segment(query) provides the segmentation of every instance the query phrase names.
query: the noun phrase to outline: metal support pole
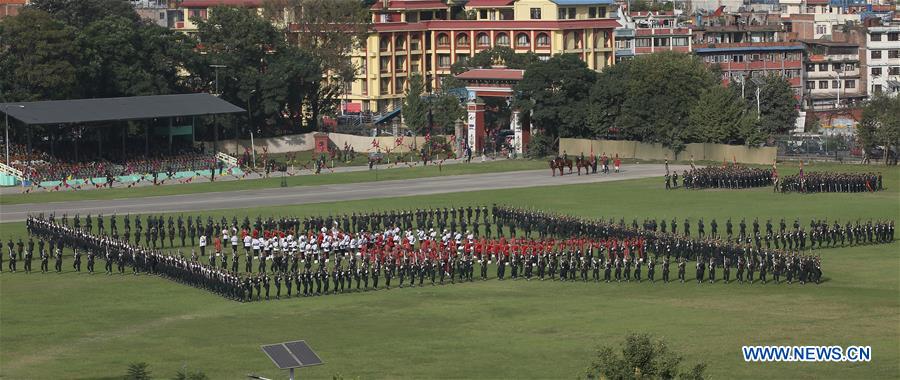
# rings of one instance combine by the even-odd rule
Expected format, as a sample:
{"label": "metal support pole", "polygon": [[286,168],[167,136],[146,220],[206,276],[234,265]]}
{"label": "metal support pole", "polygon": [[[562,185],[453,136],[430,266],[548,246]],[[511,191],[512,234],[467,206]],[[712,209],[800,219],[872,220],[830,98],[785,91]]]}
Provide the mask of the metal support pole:
{"label": "metal support pole", "polygon": [[290,368],[289,372],[290,372],[289,380],[295,380],[295,373],[294,368]]}

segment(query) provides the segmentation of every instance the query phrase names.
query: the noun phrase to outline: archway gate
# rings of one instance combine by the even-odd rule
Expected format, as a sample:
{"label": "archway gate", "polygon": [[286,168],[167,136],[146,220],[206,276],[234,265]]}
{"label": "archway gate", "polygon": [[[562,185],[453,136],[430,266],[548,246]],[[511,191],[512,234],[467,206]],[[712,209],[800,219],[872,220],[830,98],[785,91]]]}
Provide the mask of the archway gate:
{"label": "archway gate", "polygon": [[506,98],[511,107],[510,120],[510,128],[514,134],[513,147],[518,154],[524,154],[531,137],[530,125],[525,127],[523,117],[520,111],[512,106],[511,101],[514,96],[513,88],[524,77],[524,70],[494,67],[489,69],[472,69],[456,76],[456,78],[466,83],[467,99],[466,107],[467,111],[466,128],[467,126],[466,142],[473,152],[481,152],[484,148],[487,137],[485,127],[485,104],[481,99],[487,97],[497,97]]}

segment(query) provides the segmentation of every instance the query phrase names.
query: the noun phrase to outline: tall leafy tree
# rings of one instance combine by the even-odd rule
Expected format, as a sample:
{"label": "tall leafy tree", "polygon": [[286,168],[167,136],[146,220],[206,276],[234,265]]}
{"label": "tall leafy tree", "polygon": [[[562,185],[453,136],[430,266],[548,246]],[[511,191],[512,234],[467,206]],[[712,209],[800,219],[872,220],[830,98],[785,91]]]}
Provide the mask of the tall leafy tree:
{"label": "tall leafy tree", "polygon": [[137,22],[141,19],[130,3],[126,1],[118,0],[32,0],[29,6],[48,12],[55,18],[71,26],[79,29],[84,28],[93,22],[98,21],[110,16],[121,17],[133,22]]}
{"label": "tall leafy tree", "polygon": [[[900,143],[900,97],[888,97],[879,94],[867,102],[863,109],[862,117],[858,126],[858,135],[863,147],[869,150],[877,146],[884,146],[889,149],[897,147]],[[887,162],[889,155],[884,155],[885,162]]]}
{"label": "tall leafy tree", "polygon": [[601,137],[608,136],[617,129],[617,120],[621,115],[626,96],[631,70],[630,66],[633,61],[623,61],[615,65],[604,68],[591,90],[589,99],[590,103],[587,122],[588,128],[593,136]]}
{"label": "tall leafy tree", "polygon": [[757,123],[760,131],[767,136],[786,133],[794,128],[798,114],[798,102],[788,80],[780,75],[776,74],[772,74],[761,77],[759,85],[756,80],[747,80],[745,84],[744,95],[750,110],[756,113],[757,107],[756,89],[759,88],[759,119]]}
{"label": "tall leafy tree", "polygon": [[688,371],[684,372],[679,369],[684,358],[672,349],[664,340],[655,338],[648,334],[629,333],[621,344],[619,349],[608,346],[602,346],[598,348],[596,357],[586,371],[585,376],[590,379],[617,379],[621,380],[640,379],[666,379],[703,380],[706,365],[702,363],[697,364]]}
{"label": "tall leafy tree", "polygon": [[54,18],[48,13],[37,9],[25,8],[17,17],[5,17],[0,23],[0,81],[0,86],[5,100],[16,101],[27,101],[65,99],[70,98],[77,90],[81,52],[73,37],[77,33],[75,29]]}
{"label": "tall leafy tree", "polygon": [[687,140],[688,116],[703,91],[718,84],[717,78],[700,59],[687,54],[674,52],[662,52],[635,58],[629,67],[630,71],[626,88],[625,98],[616,121],[624,137],[649,142],[658,142],[677,151],[682,149]]}
{"label": "tall leafy tree", "polygon": [[266,15],[278,24],[284,26],[289,35],[290,41],[309,55],[319,64],[325,80],[317,82],[315,90],[308,99],[307,105],[312,126],[316,127],[320,115],[334,112],[340,101],[340,96],[344,91],[344,84],[352,80],[359,68],[355,66],[350,57],[351,52],[367,40],[370,12],[363,1],[355,0],[267,0],[264,5]]}
{"label": "tall leafy tree", "polygon": [[588,100],[591,88],[596,80],[596,73],[588,68],[578,56],[570,54],[556,55],[545,62],[535,62],[527,67],[523,80],[516,85],[517,98],[515,103],[524,113],[532,112],[531,123],[550,136],[555,137],[581,137],[590,135],[586,123],[589,105]]}
{"label": "tall leafy tree", "polygon": [[466,116],[466,111],[461,103],[459,98],[455,95],[447,93],[441,93],[434,97],[430,103],[430,110],[432,117],[432,121],[435,129],[434,134],[453,134],[456,122]]}
{"label": "tall leafy tree", "polygon": [[424,83],[420,74],[414,74],[409,77],[408,86],[402,108],[402,114],[403,120],[406,126],[418,135],[425,135],[428,131],[428,114],[429,106],[425,99],[421,98],[424,92]]}
{"label": "tall leafy tree", "polygon": [[[695,142],[733,144],[745,143],[747,136],[745,134],[755,129],[754,120],[755,116],[747,115],[745,102],[737,93],[723,86],[712,86],[701,93],[697,102],[690,112],[688,120],[689,126],[686,135],[686,141]],[[751,133],[751,142],[755,141]]]}

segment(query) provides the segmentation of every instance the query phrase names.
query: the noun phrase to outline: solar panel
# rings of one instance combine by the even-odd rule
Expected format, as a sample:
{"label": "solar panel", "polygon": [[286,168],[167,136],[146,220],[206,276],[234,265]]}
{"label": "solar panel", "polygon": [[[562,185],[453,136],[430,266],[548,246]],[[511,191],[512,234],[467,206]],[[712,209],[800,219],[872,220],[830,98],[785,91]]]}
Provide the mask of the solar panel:
{"label": "solar panel", "polygon": [[300,362],[303,367],[323,364],[322,360],[317,355],[306,343],[304,340],[291,342],[285,343],[284,344],[287,348]]}
{"label": "solar panel", "polygon": [[262,349],[276,365],[280,369],[296,368],[302,366],[282,344],[274,344],[272,345],[267,345],[262,347]]}

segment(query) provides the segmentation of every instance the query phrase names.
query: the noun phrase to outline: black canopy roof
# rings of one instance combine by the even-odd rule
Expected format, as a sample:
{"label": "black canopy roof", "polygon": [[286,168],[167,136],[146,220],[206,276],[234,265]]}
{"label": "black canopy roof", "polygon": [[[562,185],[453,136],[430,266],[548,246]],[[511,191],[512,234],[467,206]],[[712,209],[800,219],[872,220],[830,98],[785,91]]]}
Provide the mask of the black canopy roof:
{"label": "black canopy roof", "polygon": [[245,110],[208,93],[195,93],[169,95],[84,99],[30,102],[10,103],[0,103],[0,112],[28,125],[57,124],[146,119],[186,116],[194,116],[245,112]]}

